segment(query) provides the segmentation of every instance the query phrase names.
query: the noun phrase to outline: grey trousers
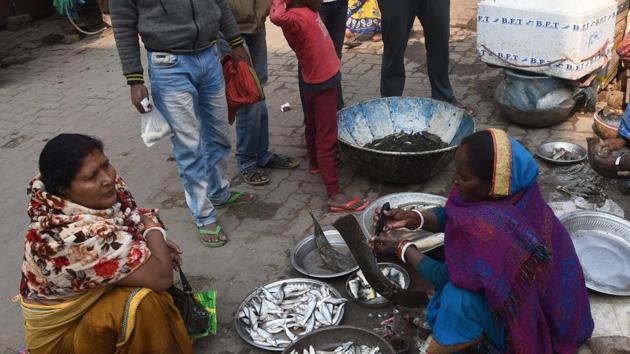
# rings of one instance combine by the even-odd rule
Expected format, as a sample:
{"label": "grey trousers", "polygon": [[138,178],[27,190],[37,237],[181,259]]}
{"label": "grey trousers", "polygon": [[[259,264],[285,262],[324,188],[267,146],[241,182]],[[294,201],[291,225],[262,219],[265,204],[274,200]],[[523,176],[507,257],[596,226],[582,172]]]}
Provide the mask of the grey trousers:
{"label": "grey trousers", "polygon": [[431,97],[437,99],[449,102],[454,102],[454,94],[448,77],[449,54],[450,0],[378,0],[382,18],[382,33],[384,48],[382,63],[380,88],[382,97],[401,96],[404,90],[406,75],[405,77],[404,57],[413,23],[416,17],[421,21],[424,31],[427,60],[428,74],[431,86]]}

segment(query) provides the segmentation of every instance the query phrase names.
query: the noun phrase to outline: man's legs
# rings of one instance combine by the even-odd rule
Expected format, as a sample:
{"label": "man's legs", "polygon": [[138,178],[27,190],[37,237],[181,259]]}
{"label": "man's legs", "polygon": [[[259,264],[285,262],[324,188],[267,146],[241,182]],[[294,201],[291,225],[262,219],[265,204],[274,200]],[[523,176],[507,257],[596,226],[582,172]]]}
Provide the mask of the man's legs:
{"label": "man's legs", "polygon": [[403,92],[405,84],[405,77],[404,57],[408,39],[413,23],[418,6],[416,0],[402,0],[398,1],[382,0],[378,1],[382,17],[382,38],[384,45],[384,50],[382,58],[381,78],[380,89],[382,97],[401,96]]}
{"label": "man's legs", "polygon": [[[236,130],[237,144],[236,158],[238,167],[241,172],[258,165],[263,166],[268,162],[272,155],[269,148],[268,112],[265,100],[255,104],[239,109],[236,116]],[[266,83],[268,74],[267,69],[267,61],[266,32],[264,28],[256,34],[242,34],[246,42],[251,58],[253,67],[262,85]]]}
{"label": "man's legs", "polygon": [[[199,93],[191,79],[200,76],[201,68],[194,59],[194,55],[176,55],[149,52],[148,57],[152,96],[154,105],[164,116],[171,126],[174,134],[171,139],[173,146],[173,153],[177,162],[181,180],[184,188],[187,203],[198,227],[216,222],[216,211],[208,196],[210,181],[207,172],[207,160],[206,156],[207,144],[202,133],[202,122],[197,114],[199,106]],[[229,151],[229,141],[226,149]]]}
{"label": "man's legs", "polygon": [[420,20],[424,30],[425,44],[427,56],[427,62],[428,74],[431,85],[432,98],[452,103],[455,99],[449,79],[449,46],[450,24],[450,0],[420,0],[420,5],[417,15]]}
{"label": "man's legs", "polygon": [[201,130],[208,181],[207,195],[213,203],[218,205],[226,203],[230,195],[229,183],[224,176],[230,149],[229,125],[227,119],[227,103],[225,95],[225,89],[221,65],[215,47],[193,55],[198,66],[203,69],[203,75],[199,75],[197,84],[198,94],[198,112],[201,123]]}
{"label": "man's legs", "polygon": [[[335,0],[337,1],[322,3],[319,12],[321,17],[332,39],[338,58],[341,59],[346,25],[348,5],[348,0]],[[337,86],[338,96],[337,107],[338,111],[344,107],[344,103],[342,91],[341,80]]]}

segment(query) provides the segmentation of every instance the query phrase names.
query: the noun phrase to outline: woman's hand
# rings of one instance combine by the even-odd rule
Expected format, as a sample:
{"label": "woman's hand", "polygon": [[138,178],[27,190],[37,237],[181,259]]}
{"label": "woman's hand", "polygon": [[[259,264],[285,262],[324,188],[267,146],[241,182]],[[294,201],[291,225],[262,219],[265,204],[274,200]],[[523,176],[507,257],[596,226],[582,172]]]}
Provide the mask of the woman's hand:
{"label": "woman's hand", "polygon": [[156,222],[150,217],[144,214],[140,214],[141,222],[143,225],[145,230],[151,227],[163,227],[157,222]]}
{"label": "woman's hand", "polygon": [[[401,209],[397,208],[398,209],[384,210],[385,223],[383,231],[397,230],[395,229],[405,228],[412,223],[414,223],[417,217],[415,213]],[[372,225],[376,226],[379,216],[381,212],[381,208],[377,208],[373,217],[374,224]]]}
{"label": "woman's hand", "polygon": [[388,236],[383,237],[381,236],[376,236],[371,238],[368,242],[371,247],[376,253],[383,254],[396,254],[397,248],[400,241],[398,237]]}
{"label": "woman's hand", "polygon": [[167,239],[166,243],[170,251],[172,259],[174,264],[174,269],[175,265],[180,266],[182,265],[182,256],[181,258],[182,253],[181,249],[176,243],[169,239]]}

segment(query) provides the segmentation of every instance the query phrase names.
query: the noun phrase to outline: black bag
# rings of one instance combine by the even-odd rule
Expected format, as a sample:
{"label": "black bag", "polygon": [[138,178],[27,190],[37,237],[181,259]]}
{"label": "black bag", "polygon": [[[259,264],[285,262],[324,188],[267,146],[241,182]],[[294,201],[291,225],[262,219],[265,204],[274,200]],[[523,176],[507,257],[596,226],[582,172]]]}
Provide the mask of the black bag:
{"label": "black bag", "polygon": [[195,297],[192,291],[192,289],[181,268],[177,265],[183,290],[178,288],[174,285],[170,287],[167,291],[172,296],[173,300],[181,315],[189,335],[192,337],[207,334],[209,327],[209,315],[204,307]]}

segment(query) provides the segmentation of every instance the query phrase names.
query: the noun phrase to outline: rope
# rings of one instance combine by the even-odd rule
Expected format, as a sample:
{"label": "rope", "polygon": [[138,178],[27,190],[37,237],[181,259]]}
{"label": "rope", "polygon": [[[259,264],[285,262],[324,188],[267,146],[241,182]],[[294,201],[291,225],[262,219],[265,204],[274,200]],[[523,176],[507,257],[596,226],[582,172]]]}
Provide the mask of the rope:
{"label": "rope", "polygon": [[[505,64],[510,67],[525,68],[533,68],[548,67],[558,63],[560,63],[571,60],[567,58],[563,58],[542,64],[529,65],[513,63],[503,58],[494,52],[485,45],[482,44],[481,47],[487,52],[491,55],[495,57]],[[605,44],[598,50],[592,55],[584,59],[579,62],[580,63],[587,61],[605,52],[609,43],[608,39]],[[605,55],[606,62],[608,61],[608,57]]]}
{"label": "rope", "polygon": [[65,6],[65,10],[66,16],[73,27],[79,32],[86,35],[96,35],[101,33],[107,29],[107,27],[104,27],[96,31],[91,32],[81,29],[73,20],[70,15],[70,12],[68,8],[68,4],[66,1]]}

